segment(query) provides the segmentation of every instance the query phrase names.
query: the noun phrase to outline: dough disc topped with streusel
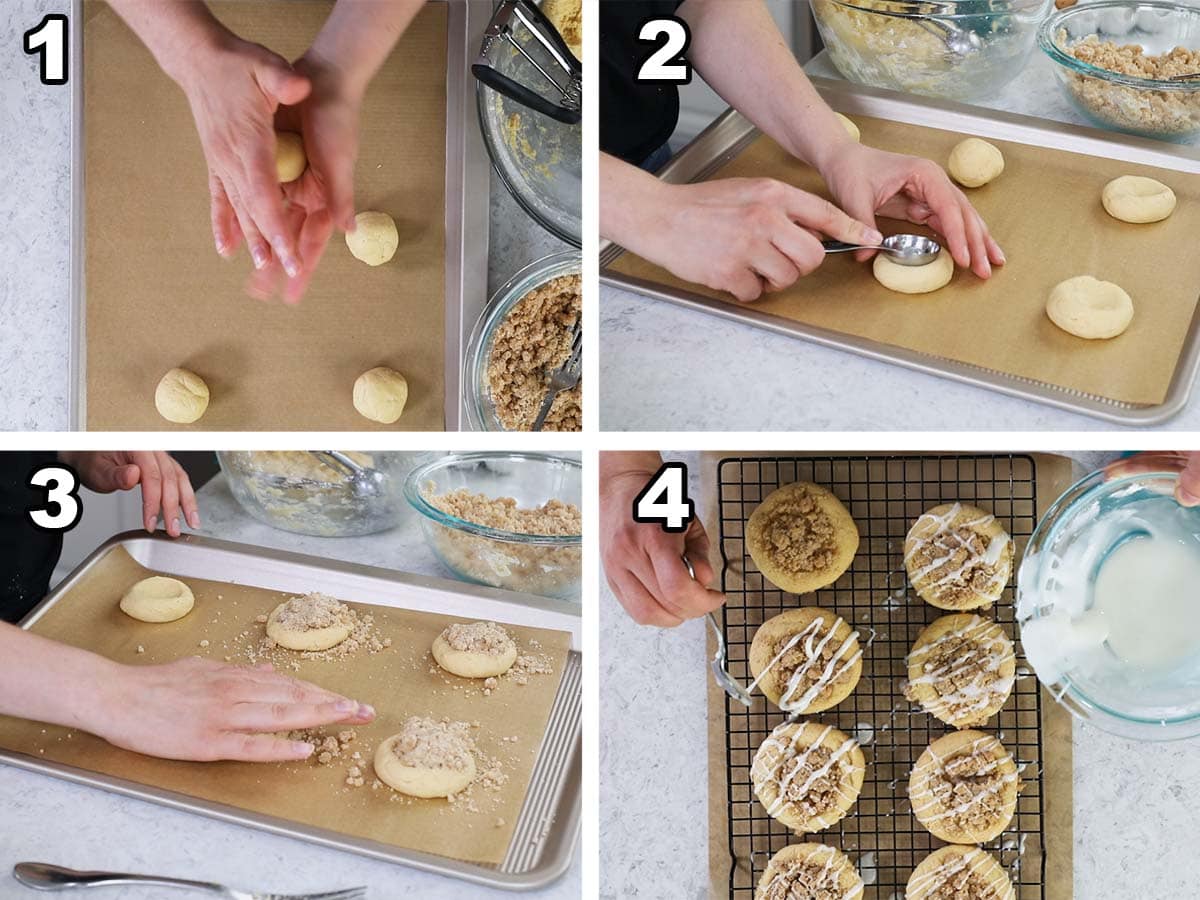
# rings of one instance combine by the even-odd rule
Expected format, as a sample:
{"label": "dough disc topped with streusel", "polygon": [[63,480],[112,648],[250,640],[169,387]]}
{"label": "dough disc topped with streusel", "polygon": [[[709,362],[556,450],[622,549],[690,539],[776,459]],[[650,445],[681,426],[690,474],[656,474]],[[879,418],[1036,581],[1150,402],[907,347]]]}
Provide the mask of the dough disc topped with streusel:
{"label": "dough disc topped with streusel", "polygon": [[510,669],[517,657],[517,648],[515,642],[504,628],[493,622],[475,622],[471,623],[456,623],[449,626],[436,638],[432,646],[432,655],[440,667],[453,674],[468,678],[488,678],[502,675]]}
{"label": "dough disc topped with streusel", "polygon": [[994,515],[974,506],[957,502],[937,506],[922,514],[907,534],[904,546],[905,566],[914,590],[930,605],[946,610],[966,610],[987,607],[999,600],[1011,575],[1014,553],[1013,542]]}
{"label": "dough disc topped with streusel", "polygon": [[771,583],[788,592],[807,593],[834,583],[849,566],[858,548],[859,535],[853,519],[837,497],[825,488],[806,482],[797,482],[779,488],[767,496],[751,514],[746,527],[746,547],[758,569]]}
{"label": "dough disc topped with streusel", "polygon": [[1015,890],[1004,868],[996,858],[979,847],[951,844],[930,854],[914,870],[906,886],[905,900],[1015,900]]}
{"label": "dough disc topped with streusel", "polygon": [[865,759],[857,742],[835,728],[810,721],[782,724],[774,729],[757,750],[751,765],[751,778],[756,796],[770,816],[798,832],[816,832],[829,827],[844,817],[858,798],[865,775]]}
{"label": "dough disc topped with streusel", "polygon": [[427,717],[411,717],[403,725],[400,732],[388,738],[378,746],[374,759],[375,772],[379,779],[394,789],[411,796],[425,798],[452,797],[468,787],[476,777],[477,771],[469,724],[464,722],[437,721]]}
{"label": "dough disc topped with streusel", "polygon": [[864,884],[860,875],[847,857],[836,848],[818,843],[804,843],[786,846],[772,856],[758,883],[754,900],[856,900],[862,896]]}
{"label": "dough disc topped with streusel", "polygon": [[783,612],[764,622],[755,632],[749,653],[749,664],[757,685],[768,699],[782,710],[799,713],[813,713],[826,710],[836,705],[852,692],[861,675],[862,659],[856,632],[839,616],[817,607],[804,607]]}
{"label": "dough disc topped with streusel", "polygon": [[266,633],[278,646],[297,651],[324,651],[346,640],[354,630],[354,618],[350,608],[333,597],[317,592],[291,598],[278,606],[269,614],[266,625]]}
{"label": "dough disc topped with streusel", "polygon": [[945,735],[931,743],[918,760],[909,782],[908,792],[914,816],[934,836],[949,843],[976,844],[990,840],[1001,834],[1011,821],[1015,811],[1020,784],[1019,773],[1011,755],[998,739],[978,731],[966,730]]}

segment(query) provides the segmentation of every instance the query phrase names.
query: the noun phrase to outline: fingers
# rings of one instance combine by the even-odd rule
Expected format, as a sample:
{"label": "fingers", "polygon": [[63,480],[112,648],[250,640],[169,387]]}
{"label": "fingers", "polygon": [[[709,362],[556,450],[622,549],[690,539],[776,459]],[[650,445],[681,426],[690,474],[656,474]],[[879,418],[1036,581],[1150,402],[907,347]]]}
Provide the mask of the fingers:
{"label": "fingers", "polygon": [[179,502],[178,476],[174,461],[165,453],[156,453],[156,461],[162,477],[161,482],[161,507],[163,524],[168,535],[172,537],[178,537],[181,532],[179,522],[180,511]]}
{"label": "fingers", "polygon": [[270,735],[225,732],[217,735],[212,741],[207,753],[209,759],[260,762],[303,760],[311,755],[314,749],[311,743],[290,740]]}
{"label": "fingers", "polygon": [[715,579],[715,574],[708,560],[710,544],[707,534],[699,518],[694,518],[685,539],[685,553],[695,572],[695,580],[702,585],[711,585]]}
{"label": "fingers", "polygon": [[312,728],[337,723],[364,722],[374,717],[374,712],[350,700],[343,699],[319,703],[265,702],[239,703],[230,710],[227,719],[227,728],[236,731],[283,731],[295,729]]}
{"label": "fingers", "polygon": [[713,286],[732,294],[741,302],[749,302],[757,299],[765,292],[766,286],[762,278],[749,268],[742,266],[737,266],[724,273],[719,284]]}
{"label": "fingers", "polygon": [[768,290],[783,290],[796,282],[803,272],[776,244],[771,243],[761,246],[752,265],[753,271],[765,281]]}
{"label": "fingers", "polygon": [[773,238],[773,246],[785,255],[796,273],[792,280],[784,284],[771,284],[772,288],[777,290],[790,285],[798,278],[816,270],[825,261],[825,251],[818,238],[804,228],[796,225],[789,220],[776,233]]}
{"label": "fingers", "polygon": [[220,180],[214,173],[210,172],[209,178],[212,226],[215,248],[222,257],[232,256],[241,238],[241,230],[238,224],[237,217]]}
{"label": "fingers", "polygon": [[1186,453],[1187,459],[1185,467],[1180,475],[1179,481],[1176,492],[1176,497],[1181,504],[1189,507],[1200,506],[1200,453]]}
{"label": "fingers", "polygon": [[261,60],[255,68],[255,76],[260,88],[274,105],[295,105],[303,101],[311,91],[311,83],[308,78],[296,72],[286,60],[262,48],[258,48],[263,51]]}
{"label": "fingers", "polygon": [[991,277],[991,267],[985,238],[986,234],[986,228],[978,214],[964,196],[961,203],[965,231],[972,271],[983,280]]}
{"label": "fingers", "polygon": [[140,453],[135,455],[141,473],[141,481],[143,516],[143,521],[147,531],[153,533],[156,527],[163,491],[163,477],[158,465],[158,461],[153,453]]}
{"label": "fingers", "polygon": [[246,162],[241,197],[260,234],[266,241],[286,273],[291,277],[299,276],[301,267],[290,228],[288,224],[274,161],[274,137],[268,142],[260,141],[252,148],[250,157]]}
{"label": "fingers", "polygon": [[615,595],[634,621],[640,624],[662,627],[675,627],[682,623],[683,619],[663,607],[631,572],[623,569],[615,572],[608,572],[608,582]]}
{"label": "fingers", "polygon": [[238,223],[254,266],[256,270],[264,270],[272,263],[272,257],[270,247],[257,226],[249,210],[242,200],[235,187],[230,185],[226,189]]}
{"label": "fingers", "polygon": [[173,459],[171,460],[176,470],[176,478],[179,495],[180,506],[187,523],[194,529],[200,527],[200,519],[195,495],[187,474],[179,463]]}
{"label": "fingers", "polygon": [[692,577],[679,554],[673,551],[654,554],[651,559],[660,593],[658,598],[661,604],[674,614],[685,619],[698,617],[723,604],[725,598],[719,592],[707,590],[702,583]]}
{"label": "fingers", "polygon": [[859,213],[870,218],[870,224],[853,218],[828,200],[801,190],[792,188],[788,193],[788,202],[785,209],[789,217],[800,224],[813,229],[834,239],[857,244],[878,244],[883,237],[875,228],[873,210],[865,210]]}
{"label": "fingers", "polygon": [[298,303],[307,289],[319,265],[334,229],[334,219],[328,210],[320,209],[306,216],[299,232],[299,250],[303,263],[303,268],[299,276],[287,280],[284,286],[283,299],[285,303],[293,304]]}

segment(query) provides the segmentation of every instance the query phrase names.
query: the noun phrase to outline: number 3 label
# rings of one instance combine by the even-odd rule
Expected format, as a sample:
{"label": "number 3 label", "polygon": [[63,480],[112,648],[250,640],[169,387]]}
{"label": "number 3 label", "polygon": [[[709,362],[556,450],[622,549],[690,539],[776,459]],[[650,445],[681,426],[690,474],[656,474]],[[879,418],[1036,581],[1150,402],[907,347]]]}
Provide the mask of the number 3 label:
{"label": "number 3 label", "polygon": [[27,54],[39,53],[40,57],[40,80],[47,85],[65,85],[68,80],[67,47],[68,19],[64,14],[47,14],[38,25],[24,33],[24,49]]}
{"label": "number 3 label", "polygon": [[27,514],[37,528],[48,531],[65,532],[76,526],[82,514],[82,505],[78,496],[79,482],[77,474],[69,467],[60,465],[43,467],[34,471],[29,478],[29,487],[45,489],[45,500],[43,506],[35,506],[28,509]]}
{"label": "number 3 label", "polygon": [[637,76],[637,82],[689,84],[692,76],[691,67],[684,56],[690,44],[690,32],[685,22],[675,17],[648,20],[642,24],[638,36],[640,41],[654,43],[662,39],[661,44],[642,65]]}
{"label": "number 3 label", "polygon": [[675,533],[686,531],[695,515],[694,502],[687,496],[687,469],[685,464],[677,462],[668,462],[663,464],[633,501],[633,517],[635,522],[660,524],[664,531]]}

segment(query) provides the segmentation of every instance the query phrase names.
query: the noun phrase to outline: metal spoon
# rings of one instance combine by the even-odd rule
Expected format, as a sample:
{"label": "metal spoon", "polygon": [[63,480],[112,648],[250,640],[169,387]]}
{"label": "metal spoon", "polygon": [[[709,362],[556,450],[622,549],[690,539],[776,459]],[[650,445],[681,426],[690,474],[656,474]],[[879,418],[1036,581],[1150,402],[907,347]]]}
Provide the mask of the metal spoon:
{"label": "metal spoon", "polygon": [[[752,706],[752,699],[749,693],[727,670],[727,651],[723,634],[714,613],[709,612],[706,617],[717,641],[717,649],[710,664],[716,683],[723,689],[728,696],[748,707]],[[682,560],[688,571],[691,578],[695,580],[695,569],[685,554]]]}
{"label": "metal spoon", "polygon": [[310,451],[313,455],[330,467],[345,474],[355,497],[366,498],[379,496],[383,492],[384,476],[378,469],[364,467],[345,454],[339,451]]}
{"label": "metal spoon", "polygon": [[933,261],[941,251],[941,245],[930,238],[919,235],[907,234],[899,234],[886,237],[880,245],[860,245],[834,240],[828,240],[821,242],[827,254],[866,249],[873,249],[886,252],[893,261],[900,265],[911,266],[923,266]]}

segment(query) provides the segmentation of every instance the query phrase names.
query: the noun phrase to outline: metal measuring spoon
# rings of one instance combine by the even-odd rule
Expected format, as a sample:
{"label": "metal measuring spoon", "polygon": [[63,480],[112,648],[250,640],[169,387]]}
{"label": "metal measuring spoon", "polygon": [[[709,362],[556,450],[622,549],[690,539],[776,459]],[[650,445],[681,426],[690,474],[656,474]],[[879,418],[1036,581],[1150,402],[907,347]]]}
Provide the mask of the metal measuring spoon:
{"label": "metal measuring spoon", "polygon": [[880,245],[861,245],[833,240],[822,241],[822,245],[827,253],[835,253],[866,249],[874,249],[887,253],[894,263],[907,266],[923,266],[933,261],[941,251],[941,245],[933,239],[919,235],[907,234],[900,234],[886,237]]}
{"label": "metal measuring spoon", "polygon": [[[713,612],[709,612],[706,617],[717,641],[717,650],[710,664],[716,682],[728,696],[748,707],[752,706],[752,699],[750,694],[727,670],[727,652],[724,637],[719,624]],[[695,569],[685,554],[681,558],[691,578],[695,580]]]}

